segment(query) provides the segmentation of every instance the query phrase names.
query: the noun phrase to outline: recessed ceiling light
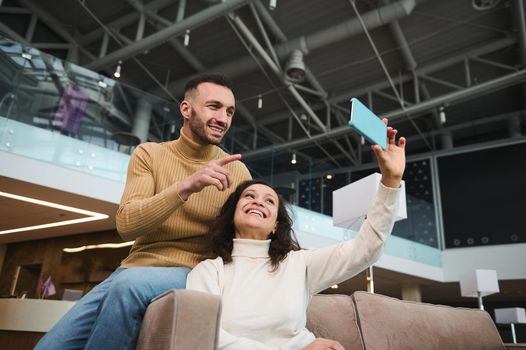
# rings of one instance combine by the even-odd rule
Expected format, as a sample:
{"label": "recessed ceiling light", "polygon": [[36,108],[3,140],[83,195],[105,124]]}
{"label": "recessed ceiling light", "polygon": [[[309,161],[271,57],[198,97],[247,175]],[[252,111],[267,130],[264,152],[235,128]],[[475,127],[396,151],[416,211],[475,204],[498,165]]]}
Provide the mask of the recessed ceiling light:
{"label": "recessed ceiling light", "polygon": [[65,248],[61,251],[68,253],[73,253],[80,252],[86,250],[96,249],[103,248],[114,248],[112,249],[134,245],[132,244],[136,241],[127,241],[129,242],[117,243],[106,243],[93,245],[89,245],[72,248]]}
{"label": "recessed ceiling light", "polygon": [[61,221],[38,225],[28,226],[0,231],[0,234],[4,234],[20,232],[54,227],[74,224],[105,219],[109,218],[108,215],[59,204],[51,202],[40,200],[34,198],[12,194],[13,193],[0,192],[0,196],[31,203],[33,204],[50,207],[85,215],[88,217],[83,218]]}

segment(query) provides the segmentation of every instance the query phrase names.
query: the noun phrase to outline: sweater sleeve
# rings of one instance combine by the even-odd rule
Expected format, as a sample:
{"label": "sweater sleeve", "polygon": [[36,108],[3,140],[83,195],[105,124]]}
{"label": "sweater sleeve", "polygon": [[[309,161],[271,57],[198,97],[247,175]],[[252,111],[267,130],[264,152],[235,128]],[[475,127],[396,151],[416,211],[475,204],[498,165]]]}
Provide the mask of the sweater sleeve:
{"label": "sweater sleeve", "polygon": [[381,184],[368,213],[367,218],[360,228],[358,236],[354,239],[324,248],[302,251],[305,257],[307,272],[307,285],[311,294],[317,293],[335,284],[339,283],[352,277],[374,263],[379,259],[385,243],[392,230],[397,209],[400,189],[388,188]]}
{"label": "sweater sleeve", "polygon": [[[188,275],[186,289],[205,292],[221,296],[222,292],[222,261],[220,257],[214,260],[206,260],[198,264]],[[266,345],[260,342],[250,339],[242,337],[238,337],[224,330],[221,325],[220,329],[218,349],[221,350],[244,350],[248,349],[261,350],[279,350],[279,348]]]}
{"label": "sweater sleeve", "polygon": [[125,240],[132,240],[154,229],[164,222],[172,213],[184,203],[177,192],[176,183],[159,193],[155,194],[155,183],[153,175],[153,164],[151,152],[146,143],[138,146],[132,155],[128,167],[127,180],[119,208],[116,215],[116,219],[117,229],[121,237]]}

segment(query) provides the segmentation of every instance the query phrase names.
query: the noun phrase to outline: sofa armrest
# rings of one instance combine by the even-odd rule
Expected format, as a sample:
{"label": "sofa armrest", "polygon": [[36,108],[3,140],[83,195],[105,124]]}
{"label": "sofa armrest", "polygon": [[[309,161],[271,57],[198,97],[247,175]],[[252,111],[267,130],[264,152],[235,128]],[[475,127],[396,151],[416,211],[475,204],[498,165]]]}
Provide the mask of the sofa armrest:
{"label": "sofa armrest", "polygon": [[510,343],[506,343],[504,344],[506,348],[506,349],[513,350],[526,350],[526,343],[516,343],[518,344]]}
{"label": "sofa armrest", "polygon": [[220,323],[221,301],[219,296],[195,291],[174,289],[163,294],[154,299],[147,309],[143,321],[136,348],[138,350],[165,350],[180,349],[213,350],[217,349],[218,336]]}

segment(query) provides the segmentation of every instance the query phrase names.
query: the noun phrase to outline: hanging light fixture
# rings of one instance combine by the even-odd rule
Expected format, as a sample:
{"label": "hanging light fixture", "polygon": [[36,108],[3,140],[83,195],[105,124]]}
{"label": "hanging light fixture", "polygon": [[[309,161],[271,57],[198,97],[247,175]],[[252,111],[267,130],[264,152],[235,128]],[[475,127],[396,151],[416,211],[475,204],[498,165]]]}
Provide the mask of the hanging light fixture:
{"label": "hanging light fixture", "polygon": [[120,61],[119,59],[115,72],[113,74],[114,77],[118,79],[121,77],[122,63],[121,59]]}
{"label": "hanging light fixture", "polygon": [[269,8],[270,10],[274,10],[277,6],[277,0],[270,0],[269,3]]}
{"label": "hanging light fixture", "polygon": [[443,124],[446,122],[446,116],[445,111],[443,106],[442,105],[439,109],[439,115],[440,123]]}
{"label": "hanging light fixture", "polygon": [[184,38],[184,42],[183,42],[185,47],[187,47],[189,45],[190,35],[190,29],[187,29],[185,32]]}
{"label": "hanging light fixture", "polygon": [[258,109],[262,109],[263,103],[262,95],[258,95],[258,100],[257,105]]}
{"label": "hanging light fixture", "polygon": [[291,164],[296,164],[297,162],[296,158],[296,154],[295,151],[292,155]]}

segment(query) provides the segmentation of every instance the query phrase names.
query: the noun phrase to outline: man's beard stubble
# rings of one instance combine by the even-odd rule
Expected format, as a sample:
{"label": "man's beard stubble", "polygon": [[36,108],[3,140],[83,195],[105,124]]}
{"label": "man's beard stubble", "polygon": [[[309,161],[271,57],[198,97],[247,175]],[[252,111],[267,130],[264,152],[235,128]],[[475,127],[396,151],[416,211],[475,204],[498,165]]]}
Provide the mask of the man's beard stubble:
{"label": "man's beard stubble", "polygon": [[206,125],[197,117],[197,113],[193,110],[191,112],[191,117],[189,122],[189,126],[190,130],[200,141],[199,143],[204,144],[202,145],[209,144],[218,145],[222,142],[222,138],[218,140],[209,137],[206,132]]}

